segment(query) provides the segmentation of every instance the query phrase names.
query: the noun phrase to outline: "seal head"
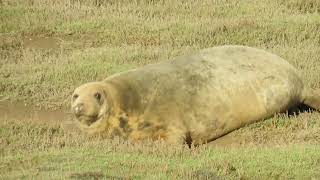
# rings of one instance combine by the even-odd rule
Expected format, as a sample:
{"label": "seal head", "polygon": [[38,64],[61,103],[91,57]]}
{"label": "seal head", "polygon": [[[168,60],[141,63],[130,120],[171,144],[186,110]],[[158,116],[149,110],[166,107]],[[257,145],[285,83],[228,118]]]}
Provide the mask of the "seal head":
{"label": "seal head", "polygon": [[105,88],[101,82],[91,82],[83,85],[75,89],[71,98],[71,109],[77,120],[83,125],[90,126],[102,118],[106,114],[108,107]]}

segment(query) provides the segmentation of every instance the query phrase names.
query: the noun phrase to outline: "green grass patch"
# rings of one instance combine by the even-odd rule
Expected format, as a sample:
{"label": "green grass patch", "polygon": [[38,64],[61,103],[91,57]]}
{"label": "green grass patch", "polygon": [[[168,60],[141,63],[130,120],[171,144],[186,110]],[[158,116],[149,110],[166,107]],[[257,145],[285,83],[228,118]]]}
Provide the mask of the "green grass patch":
{"label": "green grass patch", "polygon": [[[294,146],[273,148],[235,149],[229,150],[201,148],[197,150],[180,149],[170,150],[167,146],[157,150],[155,146],[143,147],[134,146],[129,149],[122,147],[114,147],[110,148],[105,142],[102,149],[91,146],[80,148],[65,148],[60,150],[52,149],[45,152],[36,152],[29,154],[23,154],[11,156],[7,156],[1,160],[1,164],[5,165],[0,168],[2,178],[68,178],[93,178],[97,176],[100,178],[108,178],[155,179],[208,178],[237,179],[241,178],[248,179],[306,179],[315,178],[320,175],[318,169],[320,165],[320,147],[316,146]],[[150,154],[148,151],[154,151]]]}

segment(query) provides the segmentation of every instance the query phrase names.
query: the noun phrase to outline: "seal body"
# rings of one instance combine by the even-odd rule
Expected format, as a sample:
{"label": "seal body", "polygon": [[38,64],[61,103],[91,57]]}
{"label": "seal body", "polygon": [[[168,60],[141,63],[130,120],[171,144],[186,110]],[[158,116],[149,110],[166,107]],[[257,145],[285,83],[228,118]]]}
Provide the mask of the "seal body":
{"label": "seal body", "polygon": [[[73,96],[78,95],[77,99],[72,99],[72,108],[74,112],[82,104],[89,104],[78,114],[77,119],[84,116],[86,120],[80,121],[82,129],[90,134],[105,134],[109,137],[118,136],[128,139],[136,140],[147,139],[163,139],[171,143],[203,144],[209,142],[245,125],[268,118],[276,113],[285,111],[292,107],[301,103],[306,103],[315,108],[319,108],[320,97],[304,85],[296,69],[286,61],[279,57],[263,50],[242,46],[221,46],[202,50],[197,54],[186,56],[181,56],[168,61],[150,65],[113,75],[102,81],[85,84],[76,89]],[[96,115],[90,116],[86,109],[96,109]],[[96,92],[101,92],[100,101],[95,96]],[[93,108],[92,102],[99,104]],[[86,100],[81,98],[87,96]]]}

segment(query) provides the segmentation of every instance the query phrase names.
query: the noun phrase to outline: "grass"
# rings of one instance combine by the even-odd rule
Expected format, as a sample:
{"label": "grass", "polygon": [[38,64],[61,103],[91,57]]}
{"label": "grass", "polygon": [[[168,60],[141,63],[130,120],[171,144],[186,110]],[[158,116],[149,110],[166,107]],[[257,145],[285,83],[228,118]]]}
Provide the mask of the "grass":
{"label": "grass", "polygon": [[10,177],[19,178],[23,177],[28,178],[41,177],[45,179],[53,178],[97,179],[95,178],[134,179],[212,179],[220,177],[224,179],[245,179],[249,177],[253,179],[290,179],[294,178],[299,179],[309,179],[319,177],[318,167],[320,164],[320,160],[311,158],[314,156],[319,156],[319,146],[295,147],[285,148],[238,150],[225,151],[213,149],[208,149],[198,150],[199,155],[181,150],[171,151],[161,154],[156,149],[144,147],[142,151],[157,151],[156,154],[141,153],[134,148],[125,145],[124,149],[131,148],[132,150],[120,151],[113,151],[106,148],[105,152],[95,148],[83,148],[49,151],[42,153],[31,154],[27,156],[20,155],[12,156],[7,156],[3,161],[6,166],[14,166],[14,169],[2,168],[2,172],[6,172],[4,178]]}
{"label": "grass", "polygon": [[[243,0],[237,1],[224,0],[220,1],[186,1],[176,1],[172,4],[168,1],[58,1],[16,1],[3,1],[0,13],[0,41],[0,51],[1,65],[0,88],[2,96],[11,98],[9,99],[29,102],[34,101],[39,104],[45,104],[49,106],[67,106],[68,102],[63,101],[68,97],[73,88],[87,81],[103,79],[110,74],[146,64],[157,62],[179,55],[190,53],[203,48],[226,44],[240,44],[263,48],[282,56],[302,71],[305,82],[318,88],[320,76],[316,71],[319,67],[320,17],[317,10],[319,6],[317,1],[296,1],[289,3],[285,1],[275,0],[261,1],[255,0],[247,1]],[[44,37],[55,38],[58,42],[58,47],[51,49],[33,48],[27,45],[25,38]],[[309,7],[310,11],[302,11],[300,6]],[[34,93],[35,89],[40,90],[41,93]]]}
{"label": "grass", "polygon": [[[310,179],[319,177],[320,154],[319,137],[317,142],[304,140],[297,144],[279,139],[271,146],[255,139],[250,140],[255,144],[249,144],[233,148],[214,148],[210,145],[202,146],[191,150],[185,147],[172,147],[160,142],[156,143],[147,142],[139,143],[124,142],[118,139],[108,140],[83,136],[76,131],[67,130],[61,127],[60,122],[38,122],[28,118],[23,122],[17,119],[1,121],[0,126],[1,143],[0,150],[0,178],[5,179],[11,178],[18,179],[32,179],[36,178],[47,179],[130,179],[234,179]],[[258,123],[235,132],[234,137],[241,135],[246,137],[239,137],[238,140],[249,140],[250,136],[263,137],[260,133],[265,135],[274,136],[269,132],[273,127],[272,133],[279,131],[277,135],[295,138],[300,136],[302,138],[310,137],[311,131],[319,128],[319,124],[311,121],[309,125],[305,125],[304,130],[293,130],[292,135],[285,135],[289,128],[294,129],[302,119],[295,118],[291,124],[284,119],[275,118],[262,123]],[[316,132],[312,138],[318,137]],[[305,116],[311,116],[308,112]],[[296,133],[300,135],[292,137]]]}
{"label": "grass", "polygon": [[[226,44],[239,44],[262,48],[279,55],[287,60],[299,70],[305,83],[312,87],[320,88],[320,32],[320,3],[316,0],[215,0],[192,1],[146,0],[93,0],[89,1],[81,0],[0,0],[0,103],[4,98],[14,103],[21,102],[50,109],[69,109],[69,97],[74,88],[85,82],[103,79],[112,74],[147,64],[158,62],[183,54],[189,54],[203,48]],[[320,160],[319,112],[301,114],[295,117],[277,116],[269,120],[251,125],[234,132],[228,137],[210,145],[191,150],[155,143],[137,144],[99,139],[89,139],[63,126],[64,120],[50,122],[46,119],[0,117],[0,178],[51,179],[168,179],[213,179],[218,177],[224,179],[304,179],[319,178],[318,168]]]}

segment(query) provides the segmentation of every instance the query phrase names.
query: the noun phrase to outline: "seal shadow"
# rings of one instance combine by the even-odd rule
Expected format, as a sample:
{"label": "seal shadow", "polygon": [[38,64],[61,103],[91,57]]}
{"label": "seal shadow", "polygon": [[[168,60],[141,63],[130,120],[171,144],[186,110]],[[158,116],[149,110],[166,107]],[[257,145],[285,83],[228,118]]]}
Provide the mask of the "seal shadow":
{"label": "seal shadow", "polygon": [[311,113],[316,111],[320,112],[318,110],[309,106],[305,104],[301,103],[302,104],[299,104],[288,109],[288,110],[284,113],[288,115],[288,117],[297,116],[302,113]]}

